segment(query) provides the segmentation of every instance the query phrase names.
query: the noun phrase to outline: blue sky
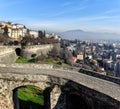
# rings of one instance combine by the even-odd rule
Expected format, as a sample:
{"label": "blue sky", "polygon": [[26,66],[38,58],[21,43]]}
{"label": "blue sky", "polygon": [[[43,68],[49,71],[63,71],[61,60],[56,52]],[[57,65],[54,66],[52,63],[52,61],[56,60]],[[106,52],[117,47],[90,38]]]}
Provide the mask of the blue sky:
{"label": "blue sky", "polygon": [[0,20],[3,21],[10,21],[14,23],[20,23],[25,24],[28,28],[42,30],[44,29],[48,31],[63,31],[75,29],[81,29],[87,31],[107,32],[111,32],[120,33],[120,0],[0,0]]}

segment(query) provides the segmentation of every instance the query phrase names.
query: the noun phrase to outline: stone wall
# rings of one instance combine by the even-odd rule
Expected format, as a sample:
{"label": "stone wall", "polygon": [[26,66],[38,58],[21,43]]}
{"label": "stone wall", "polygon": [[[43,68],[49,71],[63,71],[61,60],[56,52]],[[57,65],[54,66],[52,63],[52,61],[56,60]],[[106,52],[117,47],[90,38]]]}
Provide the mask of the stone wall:
{"label": "stone wall", "polygon": [[0,67],[9,68],[22,68],[31,69],[29,68],[36,69],[53,69],[53,65],[43,64],[39,64],[29,63],[25,64],[19,63],[13,63],[11,64],[0,64]]}
{"label": "stone wall", "polygon": [[50,50],[54,47],[53,46],[52,44],[49,44],[47,45],[32,46],[26,46],[24,50],[23,51],[23,57],[30,58],[31,58],[32,53],[33,54],[36,54],[36,56],[40,56],[42,54],[46,55],[49,51],[52,51]]}
{"label": "stone wall", "polygon": [[15,62],[18,57],[16,54],[15,50],[16,48],[20,48],[20,46],[0,46],[0,63],[10,64]]}
{"label": "stone wall", "polygon": [[55,109],[54,108],[58,102],[58,100],[61,94],[61,88],[57,85],[56,84],[50,94],[50,96],[51,100],[50,98],[51,105],[51,109]]}
{"label": "stone wall", "polygon": [[8,53],[5,52],[5,54],[0,54],[0,63],[11,64],[11,63],[15,63],[15,62],[18,57],[15,52],[16,51],[11,50],[13,51],[6,52]]}
{"label": "stone wall", "polygon": [[[40,45],[30,46],[26,46],[24,50],[22,51],[23,57],[27,58],[31,58],[32,53],[33,54],[36,54],[36,56],[40,56],[42,54],[46,55],[49,51],[52,51],[50,50],[54,47],[52,46],[55,46],[59,48],[60,46],[59,42],[58,44],[53,44],[55,45],[51,44]],[[17,57],[15,49],[18,48],[22,49],[21,48],[21,46],[0,46],[0,63],[14,63],[16,61]]]}

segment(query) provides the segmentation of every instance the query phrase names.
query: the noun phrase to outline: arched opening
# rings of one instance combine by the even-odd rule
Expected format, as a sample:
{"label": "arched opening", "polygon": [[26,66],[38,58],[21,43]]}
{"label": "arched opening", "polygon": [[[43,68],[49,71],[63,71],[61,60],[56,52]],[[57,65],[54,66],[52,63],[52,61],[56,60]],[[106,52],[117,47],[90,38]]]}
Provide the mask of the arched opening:
{"label": "arched opening", "polygon": [[67,99],[66,103],[67,105],[66,104],[67,107],[65,108],[70,109],[91,109],[91,108],[88,104],[86,100],[81,96],[76,94],[69,94],[68,96],[67,94]]}
{"label": "arched opening", "polygon": [[21,56],[21,49],[20,48],[16,48],[15,51],[17,56]]}
{"label": "arched opening", "polygon": [[13,90],[13,95],[14,109],[45,109],[44,106],[44,99],[43,90],[42,90],[35,86],[28,85],[26,86],[22,86],[17,88]]}

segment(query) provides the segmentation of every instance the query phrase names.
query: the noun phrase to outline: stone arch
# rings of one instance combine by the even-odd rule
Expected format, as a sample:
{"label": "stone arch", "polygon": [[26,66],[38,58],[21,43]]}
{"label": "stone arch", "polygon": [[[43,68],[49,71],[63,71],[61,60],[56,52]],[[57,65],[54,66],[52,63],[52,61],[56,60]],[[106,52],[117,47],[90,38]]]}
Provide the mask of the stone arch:
{"label": "stone arch", "polygon": [[17,48],[16,47],[15,52],[17,56],[21,56],[21,52],[22,52],[21,48]]}
{"label": "stone arch", "polygon": [[[6,90],[7,88],[8,92],[6,93],[6,97],[4,97],[5,100],[3,101],[7,100],[6,105],[5,103],[3,107],[5,107],[1,109],[14,109],[14,105],[13,98],[14,94],[13,91],[19,87],[26,85],[31,85],[39,88],[45,90],[46,87],[49,87],[49,83],[48,85],[45,81],[41,81],[39,78],[39,81],[34,81],[35,80],[28,81],[30,80],[22,79],[22,78],[26,78],[24,77],[26,76],[20,76],[21,80],[20,80],[17,81],[13,79],[12,81],[5,80],[5,82],[3,79],[4,83],[5,85],[6,83],[5,89],[2,90]],[[35,79],[38,80],[39,77],[37,75],[38,78]],[[31,78],[30,76],[29,78]],[[1,104],[1,100],[0,102]]]}
{"label": "stone arch", "polygon": [[[13,105],[14,109],[31,109],[31,107],[35,107],[37,109],[44,109],[44,100],[44,95],[42,94],[43,92],[40,88],[35,86],[36,85],[22,85],[24,86],[20,86],[14,89],[13,90],[13,96],[12,97],[14,105],[14,107]],[[36,98],[37,101],[37,99],[40,101],[35,102],[34,102],[29,98],[28,94],[30,94],[30,95],[34,97],[32,98]],[[22,98],[24,99],[19,98],[23,95],[22,94],[24,95],[24,93],[26,97]],[[37,98],[37,95],[39,97],[43,97],[43,98]],[[26,89],[29,87],[31,89]],[[39,102],[41,103],[41,105],[38,103]],[[23,92],[20,93],[21,90]],[[19,89],[19,93],[18,92]]]}
{"label": "stone arch", "polygon": [[[52,95],[52,97],[51,97],[51,93],[54,93],[55,96],[55,93],[53,91],[54,87],[56,89],[55,87],[56,83],[55,84],[53,79],[53,81],[44,75],[45,76],[41,76],[43,77],[40,81],[40,79],[38,75],[36,76],[34,75],[36,79],[36,80],[39,79],[39,81],[35,81],[30,78],[32,77],[27,76],[25,80],[23,78],[22,80],[15,82],[17,81],[12,81],[12,85],[11,89],[13,90],[12,97],[16,96],[17,92],[16,94],[16,89],[22,86],[31,85],[36,86],[34,87],[42,88],[44,91],[44,98],[45,102],[44,109],[51,109],[51,105],[53,105],[53,102],[52,103],[51,99],[53,100],[54,99],[54,104],[55,102],[55,100],[53,97],[56,97]],[[13,109],[18,109],[16,108],[14,107],[17,107],[19,108],[19,106],[15,106],[13,105],[14,108]],[[41,80],[44,78],[45,78],[46,81]],[[57,104],[57,100],[56,98],[56,102]],[[28,80],[31,79],[31,81]],[[13,98],[12,101],[14,101]],[[24,77],[25,79],[25,76]],[[55,77],[54,78],[55,80]]]}

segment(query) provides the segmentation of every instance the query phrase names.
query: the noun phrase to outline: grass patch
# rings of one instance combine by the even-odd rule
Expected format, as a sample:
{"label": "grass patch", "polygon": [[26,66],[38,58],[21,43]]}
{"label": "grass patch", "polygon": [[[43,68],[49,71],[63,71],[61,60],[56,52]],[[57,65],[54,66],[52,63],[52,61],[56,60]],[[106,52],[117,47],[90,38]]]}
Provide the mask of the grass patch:
{"label": "grass patch", "polygon": [[[53,65],[59,65],[57,64],[64,66],[66,66],[68,65],[62,62],[61,63],[61,59],[56,57],[57,58],[45,56],[42,57],[40,56],[35,58],[29,59],[21,57],[19,57],[16,61],[16,63],[41,63]],[[60,63],[61,64],[59,64],[59,63]]]}
{"label": "grass patch", "polygon": [[16,63],[28,63],[29,61],[29,59],[21,57],[19,57],[16,61]]}
{"label": "grass patch", "polygon": [[26,101],[30,101],[34,103],[41,104],[39,105],[44,105],[44,100],[43,91],[39,90],[37,87],[33,86],[23,86],[19,88],[18,88],[17,92],[18,94],[18,98],[21,100]]}
{"label": "grass patch", "polygon": [[54,59],[50,57],[46,57],[44,63],[47,64],[55,65],[57,63]]}

